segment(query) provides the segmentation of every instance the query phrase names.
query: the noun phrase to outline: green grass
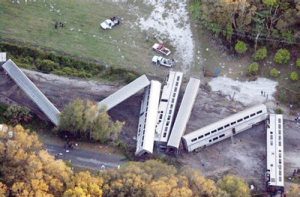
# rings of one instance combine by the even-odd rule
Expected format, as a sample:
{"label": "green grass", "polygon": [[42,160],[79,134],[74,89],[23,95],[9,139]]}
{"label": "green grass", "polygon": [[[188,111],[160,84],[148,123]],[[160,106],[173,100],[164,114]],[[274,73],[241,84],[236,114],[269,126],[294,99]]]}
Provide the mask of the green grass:
{"label": "green grass", "polygon": [[[128,11],[130,5],[124,3],[116,4],[109,1],[66,0],[52,0],[32,2],[25,4],[23,0],[20,0],[20,5],[11,3],[11,0],[4,0],[0,2],[0,38],[4,40],[11,39],[39,46],[42,48],[48,48],[67,53],[77,57],[88,58],[102,62],[107,65],[128,68],[132,70],[137,70],[142,73],[153,71],[153,67],[150,62],[151,54],[151,43],[146,42],[143,33],[136,27],[130,27],[137,19],[136,15]],[[101,30],[99,24],[104,19],[115,15],[119,16],[124,19],[121,25],[109,31]],[[65,23],[65,28],[54,29],[55,21],[60,21]],[[50,5],[53,5],[55,11],[51,11]],[[140,9],[145,12],[146,8]],[[56,10],[60,10],[58,14]]]}

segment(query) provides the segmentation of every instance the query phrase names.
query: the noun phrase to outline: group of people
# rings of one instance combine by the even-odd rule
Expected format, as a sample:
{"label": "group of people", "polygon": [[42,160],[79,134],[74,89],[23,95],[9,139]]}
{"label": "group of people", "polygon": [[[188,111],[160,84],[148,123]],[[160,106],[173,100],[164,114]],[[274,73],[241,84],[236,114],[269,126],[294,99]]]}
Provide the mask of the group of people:
{"label": "group of people", "polygon": [[57,22],[57,20],[54,25],[55,29],[58,29],[59,27],[64,28],[65,24],[61,22]]}

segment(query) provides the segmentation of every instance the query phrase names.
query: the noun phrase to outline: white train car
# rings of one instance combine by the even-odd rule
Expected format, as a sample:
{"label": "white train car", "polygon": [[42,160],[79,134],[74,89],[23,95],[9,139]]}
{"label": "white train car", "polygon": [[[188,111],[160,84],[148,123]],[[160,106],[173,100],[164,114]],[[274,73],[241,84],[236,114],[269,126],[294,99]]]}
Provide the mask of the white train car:
{"label": "white train car", "polygon": [[145,153],[152,153],[153,151],[154,141],[155,129],[157,121],[157,114],[160,94],[161,88],[161,82],[151,80],[150,86],[146,87],[145,90],[144,97],[141,104],[140,114],[138,127],[137,138],[137,143],[135,155],[140,156],[144,154]]}
{"label": "white train car", "polygon": [[150,85],[150,81],[148,79],[146,75],[142,75],[133,81],[123,87],[109,96],[99,102],[98,103],[98,108],[100,109],[104,107],[107,111],[113,108],[121,103],[138,92],[142,90],[146,87]]}
{"label": "white train car", "polygon": [[232,115],[226,118],[206,126],[200,129],[183,136],[182,138],[185,149],[189,152],[193,151],[197,149],[212,145],[227,138],[237,134],[250,128],[254,125],[260,122],[265,120],[268,116],[267,109],[265,105],[261,104],[260,105],[254,106],[243,111]]}
{"label": "white train car", "polygon": [[160,143],[161,144],[166,144],[169,138],[171,128],[178,97],[182,80],[183,73],[179,72],[170,71],[170,72],[162,91],[162,95],[159,103],[158,116],[157,124],[156,128],[155,137],[155,141]]}
{"label": "white train car", "polygon": [[267,191],[273,195],[280,194],[278,193],[283,194],[284,192],[284,151],[283,146],[284,148],[283,139],[283,116],[279,114],[271,114],[270,113],[269,118],[267,125],[267,164],[266,179],[266,183]]}
{"label": "white train car", "polygon": [[200,79],[190,78],[189,82],[188,83],[179,109],[168,141],[167,146],[172,149],[178,149],[181,141],[181,138],[184,133],[186,129],[186,126],[190,117],[193,107],[195,101],[197,96],[200,84]]}

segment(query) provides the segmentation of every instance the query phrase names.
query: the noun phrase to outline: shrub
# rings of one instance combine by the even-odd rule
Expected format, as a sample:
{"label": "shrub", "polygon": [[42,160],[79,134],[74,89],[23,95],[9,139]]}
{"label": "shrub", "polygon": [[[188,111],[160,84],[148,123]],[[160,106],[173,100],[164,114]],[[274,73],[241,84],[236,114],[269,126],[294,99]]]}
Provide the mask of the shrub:
{"label": "shrub", "polygon": [[274,77],[275,78],[279,77],[280,73],[276,68],[272,68],[270,71],[270,76]]}
{"label": "shrub", "polygon": [[246,52],[247,51],[247,47],[246,43],[245,43],[242,41],[238,41],[235,46],[235,51],[240,54],[242,54]]}
{"label": "shrub", "polygon": [[11,123],[14,125],[22,122],[25,123],[31,121],[32,117],[31,113],[30,115],[30,110],[28,108],[16,105],[12,105],[8,107],[4,113],[4,117]]}
{"label": "shrub", "polygon": [[267,48],[265,47],[258,49],[254,55],[253,57],[255,61],[259,61],[265,59],[267,56]]}
{"label": "shrub", "polygon": [[296,67],[300,68],[300,58],[297,58],[296,63]]}
{"label": "shrub", "polygon": [[287,64],[289,61],[291,57],[291,56],[290,52],[286,49],[279,49],[276,53],[274,59],[275,62],[279,64]]}
{"label": "shrub", "polygon": [[256,75],[258,73],[259,69],[259,64],[255,62],[251,64],[248,66],[248,73],[251,75]]}
{"label": "shrub", "polygon": [[293,81],[298,81],[299,79],[298,73],[294,71],[290,73],[290,79]]}
{"label": "shrub", "polygon": [[275,108],[275,113],[278,114],[283,114],[283,110],[281,108],[277,108],[276,110]]}
{"label": "shrub", "polygon": [[38,69],[43,72],[45,73],[49,73],[54,70],[58,68],[59,68],[59,64],[56,63],[50,60],[46,59],[42,60],[38,59],[37,61],[36,59],[36,64]]}

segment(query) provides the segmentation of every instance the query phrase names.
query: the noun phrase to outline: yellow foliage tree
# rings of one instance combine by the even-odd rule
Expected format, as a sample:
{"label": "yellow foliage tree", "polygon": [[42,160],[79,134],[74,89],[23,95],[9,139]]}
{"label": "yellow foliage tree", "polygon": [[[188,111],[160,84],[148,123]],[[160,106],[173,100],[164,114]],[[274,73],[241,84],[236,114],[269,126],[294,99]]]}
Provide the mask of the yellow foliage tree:
{"label": "yellow foliage tree", "polygon": [[35,133],[31,133],[19,125],[12,129],[11,129],[13,136],[8,132],[0,137],[0,149],[1,155],[0,162],[3,164],[0,171],[7,186],[11,187],[11,195],[16,196],[61,196],[66,189],[66,185],[70,180],[72,173],[71,169],[65,165],[65,163],[60,160],[55,160],[53,156],[49,155],[47,151],[42,150],[42,145]]}
{"label": "yellow foliage tree", "polygon": [[101,197],[103,193],[102,190],[103,183],[103,179],[100,177],[94,177],[88,172],[80,172],[74,176],[72,180],[68,185],[68,189],[67,190],[64,194],[63,196],[66,197],[86,197],[84,196],[91,197]]}
{"label": "yellow foliage tree", "polygon": [[5,197],[8,196],[8,191],[7,187],[4,183],[0,182],[0,195],[1,197]]}
{"label": "yellow foliage tree", "polygon": [[299,197],[300,195],[300,185],[298,184],[299,185],[295,184],[292,184],[287,194],[289,194],[286,196],[291,197]]}
{"label": "yellow foliage tree", "polygon": [[250,197],[250,190],[247,184],[245,181],[238,177],[231,175],[227,175],[220,180],[218,181],[218,185],[221,189],[225,191],[232,197]]}

